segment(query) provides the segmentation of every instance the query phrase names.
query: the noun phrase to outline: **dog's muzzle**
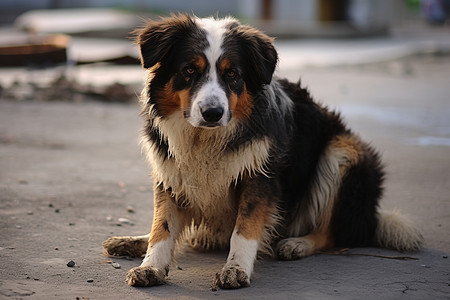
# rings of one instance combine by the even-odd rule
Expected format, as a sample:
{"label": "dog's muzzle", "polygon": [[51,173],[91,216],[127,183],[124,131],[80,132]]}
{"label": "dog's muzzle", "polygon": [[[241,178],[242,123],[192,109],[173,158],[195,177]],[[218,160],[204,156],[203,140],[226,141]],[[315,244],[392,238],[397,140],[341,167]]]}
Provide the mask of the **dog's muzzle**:
{"label": "dog's muzzle", "polygon": [[188,112],[183,113],[187,118],[189,123],[195,127],[214,128],[227,125],[231,118],[231,113],[228,107],[228,99],[222,90],[218,89],[205,88],[193,97],[193,103]]}
{"label": "dog's muzzle", "polygon": [[228,118],[224,115],[226,115],[226,108],[221,103],[218,96],[212,96],[199,103],[199,109],[201,117],[201,121],[199,125],[202,127],[206,127],[211,128],[221,126],[225,126],[228,122]]}

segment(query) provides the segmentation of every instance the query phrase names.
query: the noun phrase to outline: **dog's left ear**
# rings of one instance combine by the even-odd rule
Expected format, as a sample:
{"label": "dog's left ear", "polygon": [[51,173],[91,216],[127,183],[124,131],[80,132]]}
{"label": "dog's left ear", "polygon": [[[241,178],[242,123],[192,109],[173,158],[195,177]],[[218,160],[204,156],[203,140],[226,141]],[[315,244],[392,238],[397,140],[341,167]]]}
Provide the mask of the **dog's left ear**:
{"label": "dog's left ear", "polygon": [[254,79],[259,81],[254,84],[268,84],[271,82],[274,71],[278,61],[278,54],[273,44],[273,39],[262,32],[250,26],[241,26],[237,29],[239,40],[241,40],[244,53],[250,64],[253,73],[251,77],[256,76]]}
{"label": "dog's left ear", "polygon": [[157,21],[148,21],[146,27],[135,31],[136,36],[136,42],[140,49],[142,66],[145,68],[150,68],[163,61],[180,40],[184,39],[192,30],[195,26],[194,20],[188,14],[173,14],[169,17],[163,18]]}

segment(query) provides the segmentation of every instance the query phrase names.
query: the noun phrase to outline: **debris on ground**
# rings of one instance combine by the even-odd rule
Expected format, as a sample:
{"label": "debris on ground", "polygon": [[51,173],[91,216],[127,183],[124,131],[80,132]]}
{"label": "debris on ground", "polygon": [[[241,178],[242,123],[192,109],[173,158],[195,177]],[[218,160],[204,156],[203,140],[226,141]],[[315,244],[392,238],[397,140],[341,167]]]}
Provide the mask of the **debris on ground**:
{"label": "debris on ground", "polygon": [[112,265],[111,266],[116,269],[120,269],[121,267],[121,265],[119,263],[115,262],[114,262],[110,264]]}
{"label": "debris on ground", "polygon": [[96,86],[88,84],[82,84],[75,80],[63,74],[61,74],[49,82],[42,84],[32,81],[15,81],[9,86],[3,86],[0,92],[3,99],[7,100],[20,101],[63,101],[80,102],[90,100],[105,102],[122,103],[131,103],[136,102],[136,90],[140,88],[117,82],[101,86]]}
{"label": "debris on ground", "polygon": [[67,267],[74,267],[75,266],[75,262],[72,260],[71,260],[67,263]]}

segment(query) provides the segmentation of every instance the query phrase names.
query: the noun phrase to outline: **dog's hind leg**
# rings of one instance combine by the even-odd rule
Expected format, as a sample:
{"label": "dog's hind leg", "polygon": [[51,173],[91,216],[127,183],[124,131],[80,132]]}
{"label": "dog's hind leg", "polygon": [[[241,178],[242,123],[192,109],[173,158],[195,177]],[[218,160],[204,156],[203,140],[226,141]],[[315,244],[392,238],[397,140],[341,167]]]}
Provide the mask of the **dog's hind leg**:
{"label": "dog's hind leg", "polygon": [[145,235],[137,236],[117,236],[109,238],[103,242],[103,250],[105,256],[120,256],[139,257],[143,256],[146,252],[148,245],[149,234]]}
{"label": "dog's hind leg", "polygon": [[328,228],[326,229],[322,229],[303,237],[296,237],[284,239],[279,242],[277,246],[277,257],[282,260],[293,260],[308,256],[318,252],[322,250],[332,248],[334,244],[333,238]]}
{"label": "dog's hind leg", "polygon": [[[342,202],[345,200],[344,209],[351,211],[352,205],[346,203],[350,200],[344,199],[339,199],[342,193],[342,185],[345,185],[349,190],[354,190],[357,183],[343,181],[355,165],[361,165],[365,166],[361,161],[363,160],[365,147],[357,137],[352,135],[338,136],[331,140],[325,151],[319,161],[316,172],[314,176],[309,194],[303,201],[303,206],[301,206],[291,225],[287,229],[287,238],[280,241],[277,246],[276,251],[278,258],[284,260],[290,260],[297,259],[314,254],[319,251],[334,247],[336,243],[336,220],[335,222],[336,207],[342,207]],[[357,202],[358,205],[359,195],[351,195],[351,200]],[[372,208],[376,205],[367,202],[366,206]],[[359,172],[358,177],[363,177]],[[305,227],[310,229],[305,232]],[[357,204],[352,207],[359,207]],[[339,223],[346,223],[344,220]]]}

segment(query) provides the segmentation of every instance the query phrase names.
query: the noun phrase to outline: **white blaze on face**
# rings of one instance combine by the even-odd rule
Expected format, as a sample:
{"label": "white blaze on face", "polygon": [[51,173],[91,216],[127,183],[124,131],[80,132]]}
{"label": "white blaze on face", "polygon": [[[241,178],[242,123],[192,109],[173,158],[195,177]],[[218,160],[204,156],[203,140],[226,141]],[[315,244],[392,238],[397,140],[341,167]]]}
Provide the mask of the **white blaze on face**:
{"label": "white blaze on face", "polygon": [[219,80],[220,75],[217,70],[217,63],[223,52],[222,46],[224,35],[226,31],[226,26],[234,20],[230,18],[219,20],[217,20],[210,18],[204,19],[196,19],[198,26],[204,30],[205,30],[208,43],[208,47],[206,48],[204,53],[209,65],[208,73],[204,75],[206,80],[194,96],[193,96],[190,113],[188,120],[193,126],[204,126],[211,120],[205,120],[205,110],[212,109],[223,110],[223,114],[219,120],[215,121],[215,126],[224,126],[228,124],[229,118],[229,107],[227,95],[222,86],[220,85]]}

